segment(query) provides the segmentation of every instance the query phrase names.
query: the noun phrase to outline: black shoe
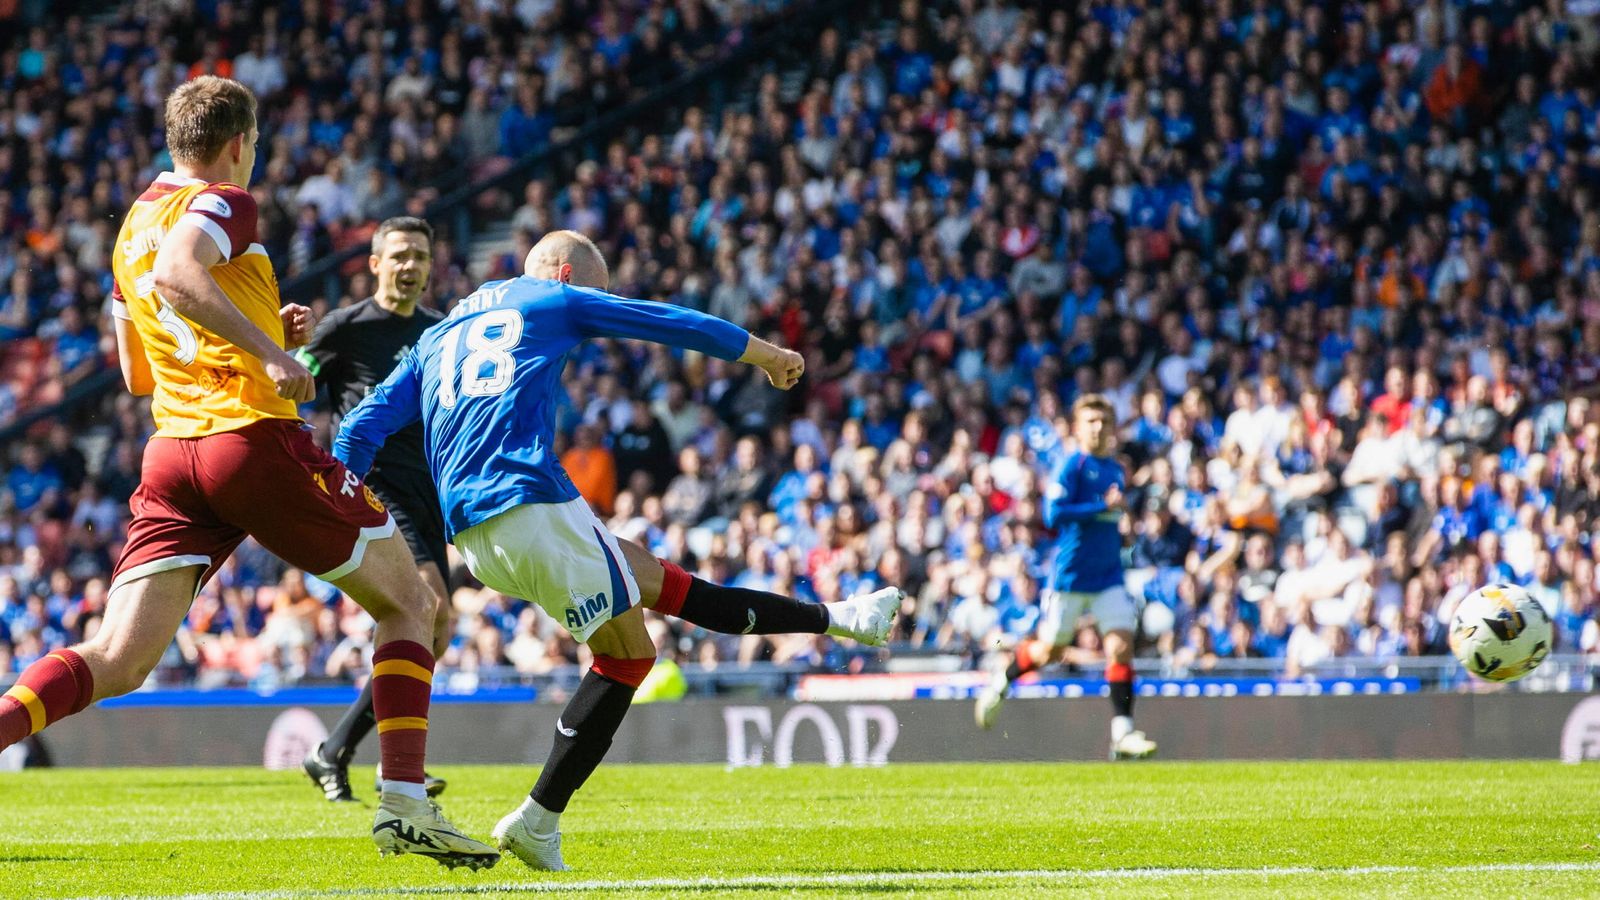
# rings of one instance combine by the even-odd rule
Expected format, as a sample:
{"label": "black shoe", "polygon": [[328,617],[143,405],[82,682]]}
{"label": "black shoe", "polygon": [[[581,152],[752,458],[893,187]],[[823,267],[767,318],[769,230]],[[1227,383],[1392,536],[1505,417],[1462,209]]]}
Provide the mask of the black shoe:
{"label": "black shoe", "polygon": [[[447,781],[424,772],[424,784],[426,795],[431,798],[436,797],[443,793],[447,786]],[[375,768],[375,782],[374,791],[382,794],[382,771],[381,764]]]}
{"label": "black shoe", "polygon": [[331,802],[353,802],[354,798],[349,779],[347,763],[326,760],[322,752],[323,747],[320,743],[305,759],[302,765],[304,770],[311,779],[324,793],[325,799]]}

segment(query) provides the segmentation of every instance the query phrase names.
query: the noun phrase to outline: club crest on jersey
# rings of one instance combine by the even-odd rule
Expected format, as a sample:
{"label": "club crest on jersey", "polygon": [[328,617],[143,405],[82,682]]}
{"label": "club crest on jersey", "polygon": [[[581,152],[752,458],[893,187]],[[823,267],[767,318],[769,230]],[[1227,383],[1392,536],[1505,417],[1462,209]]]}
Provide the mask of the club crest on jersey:
{"label": "club crest on jersey", "polygon": [[363,496],[368,505],[376,512],[385,512],[386,510],[383,504],[371,489],[363,483],[362,488]]}
{"label": "club crest on jersey", "polygon": [[575,590],[570,592],[571,604],[565,612],[566,625],[569,631],[579,631],[597,616],[609,609],[609,601],[604,590],[588,597]]}

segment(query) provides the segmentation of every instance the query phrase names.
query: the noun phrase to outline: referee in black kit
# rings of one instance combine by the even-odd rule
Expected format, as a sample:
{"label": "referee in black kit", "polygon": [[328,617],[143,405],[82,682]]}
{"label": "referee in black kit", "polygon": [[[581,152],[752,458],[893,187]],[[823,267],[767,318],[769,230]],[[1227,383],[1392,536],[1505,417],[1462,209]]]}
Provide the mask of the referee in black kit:
{"label": "referee in black kit", "polygon": [[[433,229],[425,220],[412,217],[397,217],[384,220],[373,234],[369,268],[376,278],[376,293],[370,298],[328,314],[317,326],[311,341],[296,353],[320,385],[326,385],[336,415],[342,417],[360,403],[375,385],[381,384],[426,330],[444,317],[441,313],[418,305],[431,274]],[[365,482],[389,510],[412,552],[420,575],[438,599],[433,651],[438,658],[450,640],[445,527],[437,493],[425,460],[422,424],[416,422],[392,436],[380,451]],[[346,711],[325,742],[310,753],[302,765],[329,801],[353,801],[347,769],[357,747],[375,725],[370,678],[358,700]],[[426,792],[432,797],[443,791],[445,782],[430,775],[426,779]]]}

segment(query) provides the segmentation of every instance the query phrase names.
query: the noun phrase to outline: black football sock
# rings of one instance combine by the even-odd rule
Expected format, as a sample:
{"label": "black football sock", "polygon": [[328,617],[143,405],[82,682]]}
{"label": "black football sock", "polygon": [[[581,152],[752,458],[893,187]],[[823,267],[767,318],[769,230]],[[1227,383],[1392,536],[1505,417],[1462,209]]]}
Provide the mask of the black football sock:
{"label": "black football sock", "polygon": [[553,748],[530,796],[535,803],[554,814],[563,812],[571,798],[598,766],[611,745],[615,734],[629,708],[637,689],[612,680],[591,670],[585,676],[558,719]]}
{"label": "black football sock", "polygon": [[1026,672],[1018,663],[1017,659],[1013,658],[1011,662],[1007,667],[1004,674],[1007,684],[1013,683],[1021,677]]}
{"label": "black football sock", "polygon": [[372,683],[370,677],[359,697],[344,713],[323,744],[323,756],[327,761],[348,764],[360,743],[376,725],[376,718],[373,704]]}
{"label": "black football sock", "polygon": [[830,623],[827,610],[822,604],[810,603],[766,592],[717,585],[694,577],[689,586],[678,617],[711,631],[729,634],[770,634],[825,633]]}
{"label": "black football sock", "polygon": [[1131,682],[1119,682],[1109,684],[1110,701],[1113,707],[1114,715],[1132,718],[1133,703],[1133,686]]}
{"label": "black football sock", "polygon": [[1114,716],[1131,718],[1134,699],[1134,680],[1132,667],[1126,664],[1113,663],[1107,666],[1106,672],[1109,697],[1113,708]]}

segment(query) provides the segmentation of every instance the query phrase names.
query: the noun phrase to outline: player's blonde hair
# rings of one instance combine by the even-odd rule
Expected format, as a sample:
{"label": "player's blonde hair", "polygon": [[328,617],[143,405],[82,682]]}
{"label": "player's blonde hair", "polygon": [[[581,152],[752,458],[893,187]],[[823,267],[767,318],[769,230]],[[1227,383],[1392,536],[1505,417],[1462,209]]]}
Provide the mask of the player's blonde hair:
{"label": "player's blonde hair", "polygon": [[167,98],[165,106],[165,124],[167,148],[174,161],[205,166],[214,161],[230,140],[241,134],[248,135],[255,126],[257,106],[255,97],[244,85],[231,79],[206,74],[178,86]]}
{"label": "player's blonde hair", "polygon": [[1073,404],[1073,419],[1076,420],[1079,415],[1086,411],[1098,411],[1110,419],[1113,415],[1113,406],[1104,395],[1096,393],[1089,393],[1079,397]]}
{"label": "player's blonde hair", "polygon": [[604,289],[609,288],[609,271],[601,250],[586,236],[573,230],[556,230],[543,236],[529,252],[525,261],[525,272],[529,277],[559,280],[559,271],[563,265],[571,265],[569,283],[580,286]]}

